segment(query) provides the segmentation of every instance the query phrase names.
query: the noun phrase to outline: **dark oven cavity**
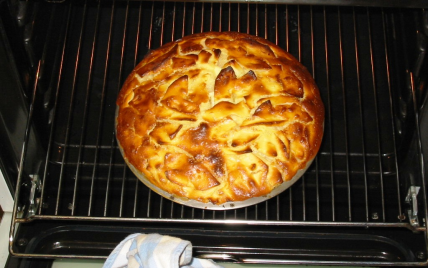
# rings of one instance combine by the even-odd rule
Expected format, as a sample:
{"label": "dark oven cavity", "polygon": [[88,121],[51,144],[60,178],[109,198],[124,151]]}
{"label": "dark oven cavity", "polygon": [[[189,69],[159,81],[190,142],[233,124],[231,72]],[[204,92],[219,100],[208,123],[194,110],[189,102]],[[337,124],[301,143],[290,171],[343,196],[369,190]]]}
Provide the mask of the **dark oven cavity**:
{"label": "dark oven cavity", "polygon": [[[22,257],[56,257],[105,258],[118,242],[132,232],[169,234],[193,241],[195,256],[247,263],[349,264],[384,265],[427,265],[426,199],[422,145],[426,138],[419,128],[419,122],[427,112],[421,109],[425,95],[426,65],[425,61],[427,13],[419,8],[295,5],[280,3],[243,3],[111,1],[88,1],[79,1],[23,3],[11,1],[1,4],[10,12],[2,17],[3,35],[9,44],[7,52],[26,62],[15,65],[28,105],[24,146],[16,181],[16,205],[13,215],[11,249],[14,255]],[[150,50],[186,35],[205,31],[238,31],[264,37],[288,51],[305,65],[316,81],[326,108],[324,138],[319,154],[302,178],[288,190],[269,200],[251,207],[224,211],[209,211],[176,204],[149,190],[133,175],[124,162],[116,142],[114,124],[116,98],[124,80],[134,67]],[[15,32],[17,40],[12,40],[8,31]]]}

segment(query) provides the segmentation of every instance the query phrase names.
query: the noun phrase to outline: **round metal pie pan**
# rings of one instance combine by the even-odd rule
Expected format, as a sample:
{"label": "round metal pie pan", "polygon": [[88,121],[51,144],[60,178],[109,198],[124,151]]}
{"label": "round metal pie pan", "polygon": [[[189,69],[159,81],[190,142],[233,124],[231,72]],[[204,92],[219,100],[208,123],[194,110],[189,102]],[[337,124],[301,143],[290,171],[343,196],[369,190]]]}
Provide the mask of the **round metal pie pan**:
{"label": "round metal pie pan", "polygon": [[[293,185],[306,171],[312,163],[313,159],[308,162],[305,168],[298,170],[291,180],[284,182],[278,186],[268,194],[263,196],[250,198],[246,200],[242,201],[227,202],[222,204],[217,205],[212,203],[206,203],[191,199],[171,194],[161,189],[150,182],[143,173],[133,166],[127,159],[124,154],[123,149],[116,135],[116,139],[121,153],[127,165],[137,178],[142,182],[150,189],[163,197],[179,204],[185,205],[190,207],[202,209],[217,210],[225,210],[241,208],[246,207],[257,204],[270,199],[281,193]],[[115,115],[115,133],[117,133],[117,121],[119,109],[117,105]]]}

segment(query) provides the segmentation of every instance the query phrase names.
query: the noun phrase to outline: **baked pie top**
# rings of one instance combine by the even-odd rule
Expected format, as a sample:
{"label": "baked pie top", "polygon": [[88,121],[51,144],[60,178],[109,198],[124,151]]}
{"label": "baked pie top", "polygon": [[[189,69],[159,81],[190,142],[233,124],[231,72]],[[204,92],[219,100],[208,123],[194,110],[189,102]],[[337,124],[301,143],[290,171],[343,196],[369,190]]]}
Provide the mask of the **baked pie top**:
{"label": "baked pie top", "polygon": [[280,184],[293,178],[299,169],[304,169],[317,153],[323,136],[324,109],[318,89],[308,71],[291,55],[265,39],[245,34],[232,32],[209,32],[187,36],[150,52],[135,68],[124,84],[118,97],[117,138],[126,160],[137,169],[142,172],[150,183],[176,196],[185,197],[206,203],[211,202],[218,205],[230,201],[240,201],[267,194]]}

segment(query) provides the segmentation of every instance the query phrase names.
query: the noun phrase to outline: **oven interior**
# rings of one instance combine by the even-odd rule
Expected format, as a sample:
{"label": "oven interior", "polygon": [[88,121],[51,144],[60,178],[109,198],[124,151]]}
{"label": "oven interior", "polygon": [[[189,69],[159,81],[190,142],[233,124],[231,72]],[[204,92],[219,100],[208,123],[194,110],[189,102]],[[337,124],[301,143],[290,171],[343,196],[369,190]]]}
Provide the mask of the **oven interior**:
{"label": "oven interior", "polygon": [[[9,172],[16,177],[9,182],[15,190],[15,204],[11,228],[10,251],[16,257],[55,258],[84,258],[103,259],[126,235],[137,232],[174,235],[193,242],[195,256],[240,263],[376,265],[401,266],[427,265],[427,207],[423,151],[428,149],[423,128],[427,124],[426,91],[427,68],[425,59],[428,31],[428,14],[423,8],[389,7],[379,0],[379,6],[296,5],[284,3],[223,2],[73,1],[46,1],[26,2],[1,0],[0,32],[3,40],[1,56],[7,59],[24,103],[24,119],[13,114],[15,102],[3,100],[9,111],[1,117],[19,120],[24,129],[18,138],[22,148],[14,161],[16,169]],[[196,209],[177,204],[161,197],[144,186],[126,166],[117,146],[114,127],[115,101],[123,82],[134,67],[150,50],[186,35],[207,31],[238,31],[264,37],[288,51],[307,67],[318,85],[326,110],[323,142],[319,153],[310,168],[298,182],[285,192],[265,202],[245,208],[221,211]],[[9,87],[10,95],[17,87]]]}

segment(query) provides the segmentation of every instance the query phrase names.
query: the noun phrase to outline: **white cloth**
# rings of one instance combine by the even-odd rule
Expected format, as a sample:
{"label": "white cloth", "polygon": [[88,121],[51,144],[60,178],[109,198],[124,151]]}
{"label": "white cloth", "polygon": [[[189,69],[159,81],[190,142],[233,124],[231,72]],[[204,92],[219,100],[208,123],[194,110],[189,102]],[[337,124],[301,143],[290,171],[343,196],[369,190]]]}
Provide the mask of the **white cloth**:
{"label": "white cloth", "polygon": [[132,234],[124,239],[111,253],[104,264],[103,268],[190,268],[223,268],[210,260],[204,259],[192,258],[192,246],[191,242],[174,237],[168,236],[164,236],[157,234]]}

